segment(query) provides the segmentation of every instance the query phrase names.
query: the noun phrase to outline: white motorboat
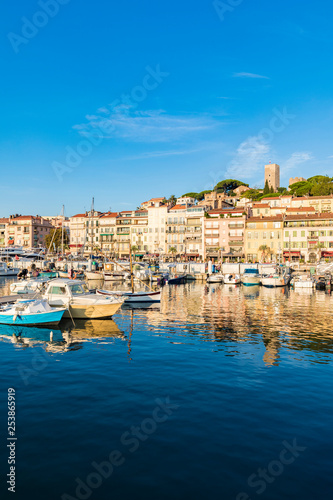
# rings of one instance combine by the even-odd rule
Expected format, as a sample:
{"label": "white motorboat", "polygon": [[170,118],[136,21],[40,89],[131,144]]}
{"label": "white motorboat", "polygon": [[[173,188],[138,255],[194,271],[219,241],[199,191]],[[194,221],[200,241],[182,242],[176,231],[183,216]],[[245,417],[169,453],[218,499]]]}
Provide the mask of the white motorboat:
{"label": "white motorboat", "polygon": [[224,277],[224,284],[232,284],[236,285],[241,283],[241,280],[239,275],[237,274],[225,274]]}
{"label": "white motorboat", "polygon": [[273,274],[273,275],[266,276],[262,276],[261,281],[262,285],[269,288],[282,287],[286,286],[288,284],[286,280],[283,276],[277,274]]}
{"label": "white motorboat", "polygon": [[310,289],[314,287],[315,283],[311,276],[304,274],[306,275],[298,275],[291,279],[291,284],[295,289],[298,288],[306,288]]}
{"label": "white motorboat", "polygon": [[103,272],[97,271],[85,271],[85,276],[87,280],[104,280],[104,276]]}
{"label": "white motorboat", "polygon": [[49,325],[54,324],[58,324],[62,318],[66,310],[65,307],[60,307],[56,309],[52,308],[48,303],[47,300],[20,300],[15,303],[10,305],[4,306],[0,308],[0,324],[13,325],[22,325],[29,326],[47,324]]}
{"label": "white motorboat", "polygon": [[142,292],[125,292],[117,291],[99,290],[95,291],[98,295],[124,297],[125,303],[132,302],[150,302],[148,303],[156,302],[160,302],[161,298],[161,290],[156,291]]}
{"label": "white motorboat", "polygon": [[261,279],[257,269],[250,268],[246,268],[243,274],[241,281],[244,286],[251,286],[260,285]]}
{"label": "white motorboat", "polygon": [[42,291],[45,286],[45,284],[50,280],[46,279],[30,279],[26,280],[22,280],[10,284],[10,290],[12,294],[26,294],[38,292]]}
{"label": "white motorboat", "polygon": [[223,283],[224,279],[224,278],[223,274],[219,273],[213,273],[207,277],[207,283]]}
{"label": "white motorboat", "polygon": [[8,267],[7,263],[5,262],[0,261],[0,277],[15,276],[19,273],[20,269],[16,268],[12,268]]}
{"label": "white motorboat", "polygon": [[114,296],[100,296],[90,292],[86,284],[79,280],[63,279],[56,279],[49,282],[44,296],[48,301],[51,306],[61,307],[65,307],[69,308],[64,317],[68,317],[86,319],[110,318],[121,306],[124,301],[124,297]]}

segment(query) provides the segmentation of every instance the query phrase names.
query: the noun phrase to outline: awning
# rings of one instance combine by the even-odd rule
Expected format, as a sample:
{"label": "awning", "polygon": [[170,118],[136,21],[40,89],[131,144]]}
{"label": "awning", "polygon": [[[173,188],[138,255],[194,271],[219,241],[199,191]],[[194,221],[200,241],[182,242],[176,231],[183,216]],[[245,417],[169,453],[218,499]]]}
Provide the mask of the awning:
{"label": "awning", "polygon": [[321,251],[321,255],[325,257],[325,256],[329,257],[333,257],[333,251],[328,251],[324,250],[326,251]]}
{"label": "awning", "polygon": [[145,254],[139,253],[134,255],[136,256],[134,257],[141,257]]}
{"label": "awning", "polygon": [[289,254],[292,255],[299,255],[302,253],[299,251],[291,251],[287,250],[289,251],[284,251],[283,254],[288,256]]}
{"label": "awning", "polygon": [[186,253],[185,255],[188,257],[199,257],[199,254],[191,253]]}

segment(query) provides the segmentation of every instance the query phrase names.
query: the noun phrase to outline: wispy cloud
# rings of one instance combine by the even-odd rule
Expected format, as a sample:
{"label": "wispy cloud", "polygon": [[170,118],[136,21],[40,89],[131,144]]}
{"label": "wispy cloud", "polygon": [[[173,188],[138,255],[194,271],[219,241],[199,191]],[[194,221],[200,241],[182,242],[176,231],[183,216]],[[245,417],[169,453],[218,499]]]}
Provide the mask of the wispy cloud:
{"label": "wispy cloud", "polygon": [[254,177],[263,169],[263,165],[267,164],[271,153],[271,148],[269,144],[259,140],[257,136],[248,137],[248,138],[239,145],[233,158],[227,168],[226,175],[232,177],[244,179],[250,179]]}
{"label": "wispy cloud", "polygon": [[252,73],[244,72],[240,72],[238,73],[234,73],[233,76],[235,78],[244,78],[261,79],[269,79],[269,77],[262,75]]}
{"label": "wispy cloud", "polygon": [[283,167],[283,172],[294,169],[294,168],[303,163],[312,159],[314,158],[310,152],[294,152],[290,157],[285,163]]}
{"label": "wispy cloud", "polygon": [[172,156],[186,155],[195,153],[203,150],[203,148],[197,148],[199,149],[184,150],[156,151],[144,152],[140,154],[128,157],[122,158],[124,160],[136,160],[145,159],[156,158]]}
{"label": "wispy cloud", "polygon": [[164,110],[153,110],[137,111],[133,106],[120,105],[108,110],[105,108],[100,108],[100,114],[86,116],[87,122],[82,124],[75,125],[74,128],[83,136],[92,136],[97,133],[102,134],[104,138],[120,138],[131,141],[152,143],[153,142],[164,142],[175,141],[187,135],[191,135],[214,128],[219,122],[207,115],[191,115],[179,116],[167,114]]}

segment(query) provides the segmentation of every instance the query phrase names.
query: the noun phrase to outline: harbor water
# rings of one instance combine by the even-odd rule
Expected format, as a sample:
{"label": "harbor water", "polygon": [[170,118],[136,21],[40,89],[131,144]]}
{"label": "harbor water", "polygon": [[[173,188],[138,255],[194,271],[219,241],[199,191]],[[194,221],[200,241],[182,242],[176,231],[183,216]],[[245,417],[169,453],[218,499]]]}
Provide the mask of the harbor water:
{"label": "harbor water", "polygon": [[[333,374],[333,297],[325,292],[304,289],[298,290],[250,288],[190,282],[184,285],[163,287],[161,303],[141,308],[122,307],[112,320],[77,321],[75,326],[68,320],[51,330],[0,326],[1,385],[1,470],[3,479],[8,473],[8,451],[6,447],[7,391],[11,386],[16,392],[16,499],[53,500],[57,499],[136,500],[306,499],[325,498],[332,494],[333,444],[332,428],[333,398],[332,380]],[[9,281],[1,280],[1,295],[8,294]]]}

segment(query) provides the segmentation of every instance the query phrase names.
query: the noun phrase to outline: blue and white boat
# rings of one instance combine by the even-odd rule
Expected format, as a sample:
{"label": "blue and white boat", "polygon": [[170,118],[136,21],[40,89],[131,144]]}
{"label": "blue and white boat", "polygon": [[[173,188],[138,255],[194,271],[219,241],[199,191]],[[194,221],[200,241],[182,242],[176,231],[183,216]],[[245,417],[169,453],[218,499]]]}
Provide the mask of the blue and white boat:
{"label": "blue and white boat", "polygon": [[241,281],[244,286],[251,286],[260,285],[261,279],[257,269],[251,268],[246,268],[243,273]]}
{"label": "blue and white boat", "polygon": [[58,324],[62,318],[66,310],[66,307],[56,308],[52,308],[45,299],[40,299],[38,300],[19,300],[12,304],[4,306],[0,308],[0,324],[13,325],[23,325],[28,326],[49,325]]}

